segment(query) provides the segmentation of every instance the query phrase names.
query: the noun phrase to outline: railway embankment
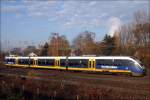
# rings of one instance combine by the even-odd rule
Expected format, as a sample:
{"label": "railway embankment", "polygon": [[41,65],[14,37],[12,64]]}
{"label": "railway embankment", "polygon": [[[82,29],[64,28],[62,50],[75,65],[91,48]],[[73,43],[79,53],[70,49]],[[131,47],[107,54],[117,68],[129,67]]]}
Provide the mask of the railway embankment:
{"label": "railway embankment", "polygon": [[133,77],[126,75],[112,75],[96,74],[90,73],[72,72],[68,71],[50,70],[35,69],[17,68],[13,68],[1,67],[0,70],[0,98],[3,99],[13,99],[24,100],[28,99],[33,100],[39,100],[43,99],[47,100],[51,99],[56,100],[61,99],[59,98],[66,100],[66,99],[73,100],[95,100],[100,99],[104,100],[109,99],[109,100],[136,99],[145,100],[145,99],[149,100],[150,98],[150,79],[149,72],[148,70],[148,75],[143,77]]}

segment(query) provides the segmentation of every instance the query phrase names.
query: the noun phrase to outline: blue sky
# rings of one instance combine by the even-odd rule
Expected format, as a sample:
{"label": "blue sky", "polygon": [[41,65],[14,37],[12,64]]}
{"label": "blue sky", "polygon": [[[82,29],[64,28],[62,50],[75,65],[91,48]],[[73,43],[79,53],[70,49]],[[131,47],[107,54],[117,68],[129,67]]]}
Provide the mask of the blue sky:
{"label": "blue sky", "polygon": [[131,21],[133,17],[133,13],[139,10],[149,12],[149,5],[150,1],[148,0],[117,0],[119,1],[111,0],[104,0],[100,1],[96,0],[95,1],[85,0],[76,0],[78,1],[72,0],[56,0],[58,1],[52,0],[47,0],[43,1],[37,0],[1,0],[1,28],[2,42],[2,46],[4,50],[9,49],[15,47],[24,47],[27,45],[35,45],[42,44],[47,41],[48,41],[50,34],[54,32],[60,33],[62,35],[66,35],[67,39],[71,42],[78,34],[86,30],[97,33],[96,34],[96,40],[102,40],[105,34],[109,34],[112,35],[123,23],[127,23]]}

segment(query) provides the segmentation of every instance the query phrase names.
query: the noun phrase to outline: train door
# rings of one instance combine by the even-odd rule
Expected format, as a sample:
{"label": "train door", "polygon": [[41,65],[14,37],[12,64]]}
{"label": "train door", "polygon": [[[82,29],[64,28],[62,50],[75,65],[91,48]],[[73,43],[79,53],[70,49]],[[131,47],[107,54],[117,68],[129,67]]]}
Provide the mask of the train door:
{"label": "train door", "polygon": [[16,65],[18,65],[18,57],[16,57],[15,62]]}
{"label": "train door", "polygon": [[33,67],[37,67],[37,59],[33,59]]}
{"label": "train door", "polygon": [[38,67],[38,59],[37,58],[33,58],[32,61],[32,66],[34,67]]}
{"label": "train door", "polygon": [[88,68],[94,70],[96,65],[96,63],[95,59],[89,59],[88,64]]}
{"label": "train door", "polygon": [[60,59],[55,59],[55,67],[60,67]]}

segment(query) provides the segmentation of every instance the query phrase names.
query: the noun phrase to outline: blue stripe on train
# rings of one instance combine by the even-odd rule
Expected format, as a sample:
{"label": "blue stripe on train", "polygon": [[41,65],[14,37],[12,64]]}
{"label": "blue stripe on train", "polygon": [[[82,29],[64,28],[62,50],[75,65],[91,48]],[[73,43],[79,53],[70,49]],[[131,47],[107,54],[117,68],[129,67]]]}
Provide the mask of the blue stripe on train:
{"label": "blue stripe on train", "polygon": [[103,65],[97,64],[96,67],[98,69],[108,69],[121,70],[129,70],[136,73],[143,73],[144,70],[136,66],[122,66],[108,65]]}
{"label": "blue stripe on train", "polygon": [[96,67],[98,69],[113,69],[124,70],[128,70],[131,69],[127,66],[122,66],[110,65],[101,65],[97,64]]}

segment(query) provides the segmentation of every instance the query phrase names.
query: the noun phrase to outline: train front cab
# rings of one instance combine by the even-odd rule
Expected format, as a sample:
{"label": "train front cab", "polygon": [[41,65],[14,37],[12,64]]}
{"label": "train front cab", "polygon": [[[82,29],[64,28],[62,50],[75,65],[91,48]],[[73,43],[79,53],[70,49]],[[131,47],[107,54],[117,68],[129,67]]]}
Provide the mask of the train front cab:
{"label": "train front cab", "polygon": [[145,76],[146,74],[146,70],[144,66],[139,60],[135,59],[132,59],[131,57],[132,63],[133,64],[131,68],[132,74],[132,76]]}
{"label": "train front cab", "polygon": [[123,64],[123,59],[119,60],[121,59],[109,58],[104,58],[100,57],[102,58],[96,58],[96,70],[95,71],[101,72],[116,73],[122,73],[131,74],[131,72],[128,68],[128,66],[124,65]]}

